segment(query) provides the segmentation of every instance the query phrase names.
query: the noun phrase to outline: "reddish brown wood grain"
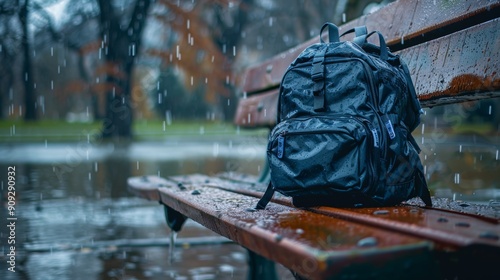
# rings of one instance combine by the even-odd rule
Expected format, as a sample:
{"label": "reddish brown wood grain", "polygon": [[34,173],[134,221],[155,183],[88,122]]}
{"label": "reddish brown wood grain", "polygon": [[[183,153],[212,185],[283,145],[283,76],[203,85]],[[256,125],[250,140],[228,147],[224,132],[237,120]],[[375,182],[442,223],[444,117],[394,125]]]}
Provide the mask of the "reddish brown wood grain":
{"label": "reddish brown wood grain", "polygon": [[[500,96],[500,19],[497,18],[463,30],[397,52],[408,65],[422,107],[430,107],[439,105]],[[244,112],[245,116],[237,114],[235,119],[237,124],[247,126],[269,126],[269,121],[275,120],[275,116],[269,116],[264,123],[259,122],[260,118],[255,118],[253,122],[244,124],[240,121],[246,116],[254,114],[251,108],[241,108],[237,112]],[[277,107],[277,97],[265,96],[267,101],[262,103],[266,112],[275,112]],[[265,88],[271,87],[273,76],[267,72],[269,80]],[[259,78],[254,76],[250,81],[257,82],[252,85],[257,87]],[[246,75],[257,75],[258,71],[250,70]],[[240,103],[242,107],[247,107],[247,101],[242,99]],[[249,95],[253,98],[252,104],[262,97]],[[261,65],[255,69],[262,69]],[[246,76],[247,80],[253,76]]]}
{"label": "reddish brown wood grain", "polygon": [[[377,269],[368,272],[374,274],[391,271],[401,274],[401,265],[406,264],[409,270],[420,270],[422,263],[416,261],[430,252],[432,244],[419,238],[380,229],[279,204],[270,203],[265,211],[249,211],[256,205],[258,198],[239,194],[215,188],[208,183],[189,183],[189,177],[185,177],[180,190],[178,182],[172,182],[158,189],[161,202],[219,234],[232,240],[258,254],[277,262],[309,279],[328,279],[340,273],[349,273],[350,268],[367,264]],[[364,240],[368,237],[376,242],[370,246]]]}
{"label": "reddish brown wood grain", "polygon": [[[417,43],[420,43],[444,36],[447,34],[474,26],[487,19],[497,18],[500,11],[500,2],[484,0],[478,1],[473,0],[454,2],[427,0],[423,1],[401,0],[392,3],[376,12],[359,18],[340,26],[340,33],[357,26],[366,25],[369,31],[378,30],[383,34],[390,48],[402,49],[410,47]],[[263,62],[248,68],[244,74],[243,82],[241,86],[243,92],[249,94],[278,86],[287,67],[307,46],[319,42],[319,36]],[[491,37],[492,41],[499,37]]]}
{"label": "reddish brown wood grain", "polygon": [[401,51],[400,55],[408,64],[418,96],[423,106],[430,106],[496,96],[500,94],[500,19],[495,19],[476,26]]}

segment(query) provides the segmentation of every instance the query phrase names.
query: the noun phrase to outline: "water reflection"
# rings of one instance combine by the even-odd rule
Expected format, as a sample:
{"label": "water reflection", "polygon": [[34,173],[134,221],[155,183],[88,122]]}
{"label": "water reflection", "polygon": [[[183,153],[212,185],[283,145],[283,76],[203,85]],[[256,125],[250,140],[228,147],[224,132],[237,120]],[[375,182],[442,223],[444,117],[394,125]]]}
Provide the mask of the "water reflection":
{"label": "water reflection", "polygon": [[499,156],[500,144],[500,112],[498,105],[500,101],[496,99],[437,107],[432,109],[426,109],[422,124],[415,131],[414,135],[422,150],[421,156],[430,188],[434,195],[455,200],[463,200],[486,204],[500,201],[500,160]]}
{"label": "water reflection", "polygon": [[[190,173],[212,174],[230,170],[244,172],[257,175],[264,161],[264,141],[247,140],[241,141],[142,143],[133,143],[128,146],[67,144],[60,143],[7,145],[1,146],[0,170],[7,170],[8,166],[16,166],[17,221],[16,228],[16,274],[8,272],[5,264],[6,236],[2,235],[1,279],[240,279],[246,276],[246,251],[237,245],[219,244],[191,247],[177,248],[174,263],[168,264],[168,248],[164,246],[150,247],[121,247],[109,246],[89,248],[84,245],[109,240],[128,240],[165,238],[169,235],[160,206],[155,202],[150,202],[134,197],[126,190],[127,177],[151,174],[166,176]],[[193,222],[188,222],[178,237],[209,236],[216,234]],[[2,206],[1,219],[6,222],[6,209]],[[37,246],[44,249],[39,252],[28,252]],[[66,247],[78,249],[61,250]]]}

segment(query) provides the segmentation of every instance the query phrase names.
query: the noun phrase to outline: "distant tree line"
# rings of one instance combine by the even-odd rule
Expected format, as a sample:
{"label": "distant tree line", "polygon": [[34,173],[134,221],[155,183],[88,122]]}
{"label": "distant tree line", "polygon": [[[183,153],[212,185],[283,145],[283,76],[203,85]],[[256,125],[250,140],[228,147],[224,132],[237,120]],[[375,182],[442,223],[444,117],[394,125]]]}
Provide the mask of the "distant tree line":
{"label": "distant tree line", "polygon": [[[81,117],[102,121],[102,136],[106,138],[128,138],[132,136],[131,125],[135,117],[154,117],[174,119],[192,118],[231,119],[237,102],[236,74],[244,67],[276,54],[317,35],[323,22],[330,21],[340,24],[357,17],[375,5],[384,5],[388,1],[320,0],[195,0],[191,1],[161,0],[16,0],[0,2],[0,118],[23,118],[28,121],[43,118],[67,118],[72,113],[79,112]],[[59,17],[54,17],[53,8],[65,4],[65,8]]]}

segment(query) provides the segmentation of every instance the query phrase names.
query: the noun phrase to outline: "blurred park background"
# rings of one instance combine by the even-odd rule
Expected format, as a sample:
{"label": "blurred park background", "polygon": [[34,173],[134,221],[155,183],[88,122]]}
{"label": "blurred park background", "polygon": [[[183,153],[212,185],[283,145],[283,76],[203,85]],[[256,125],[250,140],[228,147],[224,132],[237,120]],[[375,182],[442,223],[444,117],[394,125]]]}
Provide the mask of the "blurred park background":
{"label": "blurred park background", "polygon": [[[131,176],[152,175],[167,176],[199,172],[210,175],[231,170],[258,176],[265,164],[266,130],[244,130],[231,124],[238,101],[244,94],[238,87],[238,76],[246,66],[260,62],[316,36],[325,21],[342,24],[390,3],[385,0],[59,0],[2,0],[0,4],[0,172],[3,205],[6,199],[6,171],[13,165],[16,171],[18,273],[8,273],[5,262],[6,235],[3,230],[0,279],[240,279],[246,276],[246,252],[238,246],[217,244],[195,247],[185,244],[176,251],[175,261],[170,264],[166,246],[122,247],[112,245],[111,241],[136,239],[157,240],[168,236],[169,231],[163,220],[161,207],[156,203],[135,198],[126,190],[126,179]],[[439,197],[491,205],[500,213],[500,99],[485,100],[425,109],[423,121],[413,134],[422,148],[421,156],[432,193]],[[214,234],[190,221],[178,238],[205,237]],[[2,226],[7,212],[2,206]],[[291,276],[280,269],[283,279]]]}

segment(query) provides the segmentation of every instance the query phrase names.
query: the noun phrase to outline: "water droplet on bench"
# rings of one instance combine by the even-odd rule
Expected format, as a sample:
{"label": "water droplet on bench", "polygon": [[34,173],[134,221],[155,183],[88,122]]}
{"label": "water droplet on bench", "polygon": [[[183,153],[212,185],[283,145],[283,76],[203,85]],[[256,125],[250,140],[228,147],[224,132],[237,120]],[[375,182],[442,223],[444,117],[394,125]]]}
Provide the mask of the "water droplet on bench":
{"label": "water droplet on bench", "polygon": [[374,211],[373,214],[376,215],[385,215],[389,213],[389,211],[387,210],[376,210],[378,211]]}
{"label": "water droplet on bench", "polygon": [[465,222],[457,222],[455,225],[458,227],[470,227],[470,224]]}
{"label": "water droplet on bench", "polygon": [[278,242],[280,242],[283,238],[283,236],[279,234],[278,233],[275,237],[275,241]]}
{"label": "water droplet on bench", "polygon": [[376,238],[374,237],[366,237],[368,238],[364,238],[358,241],[357,246],[362,247],[369,247],[376,246],[378,243]]}
{"label": "water droplet on bench", "polygon": [[199,195],[202,193],[198,190],[194,190],[190,193],[193,195]]}
{"label": "water droplet on bench", "polygon": [[494,240],[499,240],[500,238],[500,236],[497,234],[493,232],[484,232],[480,234],[479,237],[482,238]]}
{"label": "water droplet on bench", "polygon": [[448,222],[448,219],[441,217],[440,218],[439,217],[437,221],[442,223],[443,222]]}

